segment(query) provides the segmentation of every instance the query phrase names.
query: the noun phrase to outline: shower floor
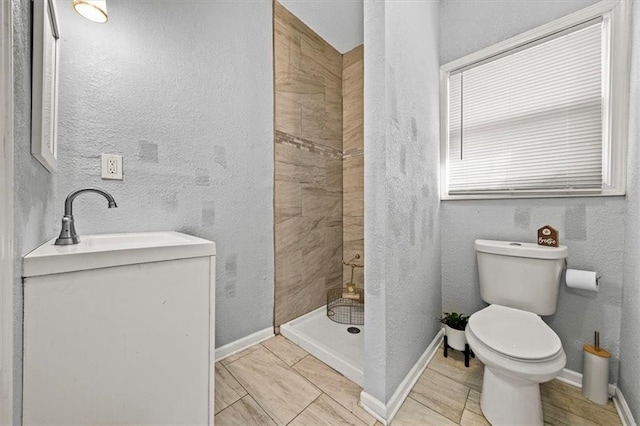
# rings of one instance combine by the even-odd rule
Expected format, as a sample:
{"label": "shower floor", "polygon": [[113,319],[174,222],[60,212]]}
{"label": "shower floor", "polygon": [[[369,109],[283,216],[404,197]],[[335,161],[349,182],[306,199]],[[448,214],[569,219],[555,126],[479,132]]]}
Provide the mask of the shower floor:
{"label": "shower floor", "polygon": [[282,335],[304,349],[312,355],[361,386],[363,382],[364,348],[364,326],[356,326],[362,331],[356,335],[346,331],[351,325],[337,323],[329,319],[326,315],[326,305],[318,309],[282,325],[280,331]]}

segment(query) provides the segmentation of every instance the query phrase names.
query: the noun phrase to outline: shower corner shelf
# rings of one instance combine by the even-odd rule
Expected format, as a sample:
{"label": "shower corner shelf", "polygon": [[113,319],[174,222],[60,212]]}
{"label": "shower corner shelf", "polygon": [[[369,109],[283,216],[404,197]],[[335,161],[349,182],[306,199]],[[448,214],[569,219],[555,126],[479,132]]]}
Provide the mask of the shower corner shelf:
{"label": "shower corner shelf", "polygon": [[342,287],[330,289],[327,293],[327,314],[328,318],[335,322],[344,324],[357,325],[364,325],[364,290],[359,288],[355,288],[351,291]]}

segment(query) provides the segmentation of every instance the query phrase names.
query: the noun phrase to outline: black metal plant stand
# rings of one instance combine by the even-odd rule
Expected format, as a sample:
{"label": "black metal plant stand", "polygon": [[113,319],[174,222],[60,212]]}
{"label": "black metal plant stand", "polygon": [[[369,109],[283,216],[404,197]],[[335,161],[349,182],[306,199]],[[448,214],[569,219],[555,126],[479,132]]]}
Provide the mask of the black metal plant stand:
{"label": "black metal plant stand", "polygon": [[[465,343],[465,350],[463,351],[459,351],[464,354],[465,358],[465,367],[469,367],[470,363],[470,358],[475,358],[475,355],[471,349],[468,343]],[[444,357],[448,357],[448,351],[449,349],[454,350],[458,350],[448,345],[448,339],[446,335],[444,337]]]}

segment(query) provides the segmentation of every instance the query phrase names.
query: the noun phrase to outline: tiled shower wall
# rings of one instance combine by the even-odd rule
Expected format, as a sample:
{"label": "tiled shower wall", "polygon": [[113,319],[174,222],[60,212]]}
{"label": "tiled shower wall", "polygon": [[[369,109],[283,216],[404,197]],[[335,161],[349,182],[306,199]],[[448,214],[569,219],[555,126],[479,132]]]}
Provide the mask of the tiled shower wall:
{"label": "tiled shower wall", "polygon": [[[342,76],[343,98],[343,240],[343,257],[348,262],[358,254],[361,258],[353,262],[360,265],[364,265],[364,242],[363,215],[364,207],[363,198],[364,184],[363,163],[364,143],[363,130],[363,97],[364,49],[361,45],[343,55],[343,72]],[[354,273],[354,282],[359,288],[364,288],[364,277],[363,268],[355,268]],[[347,283],[351,278],[351,267],[344,265],[343,276],[343,282]]]}
{"label": "tiled shower wall", "polygon": [[342,207],[342,131],[342,82],[343,62],[342,55],[281,5],[274,1],[275,109],[275,246],[276,253],[275,318],[276,326],[316,309],[326,303],[326,290],[342,285],[342,238],[343,230]]}

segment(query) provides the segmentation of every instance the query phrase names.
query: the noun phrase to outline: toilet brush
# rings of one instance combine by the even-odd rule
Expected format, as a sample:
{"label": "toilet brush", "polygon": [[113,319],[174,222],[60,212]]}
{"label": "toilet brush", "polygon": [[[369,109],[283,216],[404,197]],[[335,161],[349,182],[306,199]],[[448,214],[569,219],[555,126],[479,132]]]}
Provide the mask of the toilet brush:
{"label": "toilet brush", "polygon": [[608,403],[608,389],[609,361],[611,354],[600,347],[600,336],[598,331],[595,331],[594,338],[594,345],[584,345],[584,358],[583,367],[582,390],[583,396],[596,403],[604,405]]}

